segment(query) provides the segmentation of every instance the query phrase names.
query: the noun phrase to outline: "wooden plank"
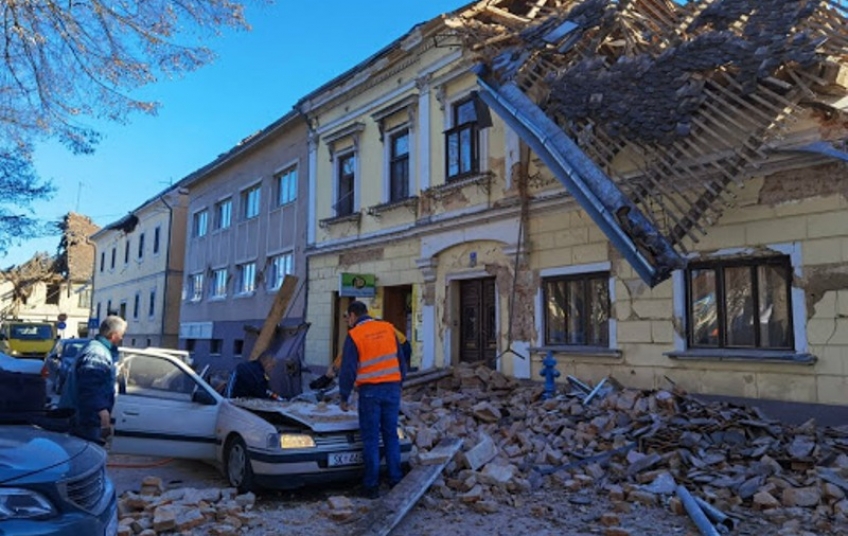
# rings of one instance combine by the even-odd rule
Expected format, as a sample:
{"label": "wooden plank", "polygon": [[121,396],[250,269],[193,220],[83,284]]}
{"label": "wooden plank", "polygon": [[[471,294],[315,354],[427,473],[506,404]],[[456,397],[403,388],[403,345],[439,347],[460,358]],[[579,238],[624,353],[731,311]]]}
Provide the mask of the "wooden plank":
{"label": "wooden plank", "polygon": [[257,338],[249,357],[251,361],[257,359],[268,347],[274,335],[276,328],[284,317],[286,311],[294,295],[296,289],[298,278],[292,275],[286,275],[284,280],[275,297],[274,301]]}
{"label": "wooden plank", "polygon": [[435,481],[449,462],[460,449],[462,442],[460,438],[444,438],[428,455],[429,459],[439,460],[437,464],[429,465],[421,465],[413,468],[405,478],[380,500],[374,502],[374,508],[367,514],[355,523],[348,534],[362,536],[387,536],[392,530],[412,508]]}

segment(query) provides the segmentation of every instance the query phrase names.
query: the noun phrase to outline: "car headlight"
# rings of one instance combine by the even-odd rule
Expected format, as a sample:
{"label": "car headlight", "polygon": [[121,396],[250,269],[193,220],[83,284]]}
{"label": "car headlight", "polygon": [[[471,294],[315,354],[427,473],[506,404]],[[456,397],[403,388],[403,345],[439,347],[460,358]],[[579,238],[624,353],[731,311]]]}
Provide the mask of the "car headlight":
{"label": "car headlight", "polygon": [[8,353],[8,354],[12,356],[16,356],[20,354],[19,353],[17,350],[11,349],[10,349]]}
{"label": "car headlight", "polygon": [[313,437],[307,434],[301,434],[285,433],[280,435],[280,448],[286,449],[315,448],[315,443]]}
{"label": "car headlight", "polygon": [[0,488],[0,521],[15,519],[44,519],[56,516],[57,511],[49,500],[41,494],[26,489],[16,488]]}
{"label": "car headlight", "polygon": [[403,440],[407,439],[407,435],[403,429],[399,426],[397,428],[397,433],[398,439]]}

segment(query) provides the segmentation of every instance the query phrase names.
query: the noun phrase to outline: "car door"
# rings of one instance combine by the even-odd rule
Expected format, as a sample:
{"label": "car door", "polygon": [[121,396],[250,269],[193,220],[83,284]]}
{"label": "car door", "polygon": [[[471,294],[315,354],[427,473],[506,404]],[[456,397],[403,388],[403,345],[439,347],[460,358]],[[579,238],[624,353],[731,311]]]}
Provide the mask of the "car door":
{"label": "car door", "polygon": [[118,366],[118,392],[113,412],[114,430],[111,451],[117,453],[211,460],[215,460],[217,438],[215,433],[221,399],[204,381],[173,357],[129,352],[124,354]]}

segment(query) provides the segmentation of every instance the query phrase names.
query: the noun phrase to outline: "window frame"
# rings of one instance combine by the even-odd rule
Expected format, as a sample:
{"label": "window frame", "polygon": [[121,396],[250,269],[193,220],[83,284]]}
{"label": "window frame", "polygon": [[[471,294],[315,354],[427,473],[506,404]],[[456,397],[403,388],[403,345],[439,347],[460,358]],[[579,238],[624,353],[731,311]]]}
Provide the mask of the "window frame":
{"label": "window frame", "polygon": [[[261,212],[261,183],[257,183],[244,189],[240,192],[241,210],[241,219],[245,221],[253,219],[259,216]],[[255,192],[255,202],[252,197]]]}
{"label": "window frame", "polygon": [[237,282],[236,285],[236,295],[252,295],[256,290],[256,280],[257,266],[255,261],[251,261],[239,264],[236,267]]}
{"label": "window frame", "polygon": [[144,255],[145,237],[145,233],[143,232],[139,234],[139,239],[137,251],[137,257],[138,261],[143,260]]}
{"label": "window frame", "polygon": [[[614,327],[612,315],[612,305],[614,298],[610,289],[611,272],[607,269],[599,270],[571,271],[564,273],[554,273],[541,276],[541,342],[544,347],[585,348],[613,349],[614,341],[612,334]],[[587,314],[587,310],[591,301],[591,282],[597,280],[601,281],[607,290],[607,300],[604,305],[606,316],[606,327],[594,326],[593,330],[602,335],[602,344],[591,344],[586,341],[573,343],[565,341],[550,341],[549,336],[549,284],[563,282],[567,284],[578,281],[582,281],[584,285],[582,300],[582,309],[580,313],[581,324],[581,332],[585,333],[589,332],[587,319],[592,315]],[[567,333],[568,317],[563,318],[565,326],[564,332]]]}
{"label": "window frame", "polygon": [[152,318],[155,317],[156,290],[155,287],[149,291],[148,300],[148,318]]}
{"label": "window frame", "polygon": [[131,241],[128,237],[125,243],[124,262],[125,265],[129,264],[131,247]]}
{"label": "window frame", "polygon": [[139,318],[140,312],[140,308],[141,296],[139,291],[134,294],[133,309],[133,319],[136,320]]}
{"label": "window frame", "polygon": [[[232,211],[233,201],[232,196],[222,199],[215,203],[214,208],[214,220],[213,224],[215,232],[228,229],[232,226]],[[228,207],[226,211],[223,210],[224,207]],[[226,215],[226,222],[224,219],[224,215]]]}
{"label": "window frame", "polygon": [[[792,280],[794,272],[792,260],[789,255],[781,254],[759,257],[729,258],[716,258],[690,263],[683,272],[684,296],[684,318],[686,329],[685,345],[687,349],[698,351],[750,351],[783,352],[795,351],[797,343],[795,335],[795,320],[793,312]],[[753,329],[754,344],[750,346],[728,344],[727,322],[727,291],[725,277],[725,269],[749,267],[751,274],[752,311],[759,311],[759,281],[758,268],[764,266],[781,266],[787,275],[784,286],[787,309],[787,346],[762,346],[760,329]],[[693,270],[713,270],[715,274],[718,341],[718,345],[705,345],[695,344],[694,329],[695,325],[692,313],[693,306],[692,275]]]}
{"label": "window frame", "polygon": [[117,250],[116,246],[113,246],[111,252],[110,266],[110,270],[114,270],[116,265],[116,250]]}
{"label": "window frame", "polygon": [[286,168],[275,176],[276,197],[276,201],[278,208],[297,201],[298,196],[298,167],[295,165]]}
{"label": "window frame", "polygon": [[157,226],[154,230],[153,249],[153,255],[159,254],[160,247],[160,243],[161,227]]}
{"label": "window frame", "polygon": [[[476,113],[476,108],[473,95],[469,95],[451,103],[450,120],[450,127],[444,133],[445,182],[449,182],[462,179],[480,173],[480,148],[480,130]],[[463,146],[462,135],[467,132],[471,146],[470,169],[462,170],[462,160]],[[457,140],[457,173],[451,175],[451,140],[455,136]],[[470,105],[474,112],[474,121],[459,122],[461,108],[466,105]]]}
{"label": "window frame", "polygon": [[[334,217],[343,217],[353,215],[356,211],[356,181],[358,160],[358,156],[356,150],[349,150],[337,155],[334,163],[335,167],[335,199],[333,205]],[[352,171],[349,173],[343,173],[344,162],[352,159]],[[343,182],[349,177],[350,183],[349,189],[342,198],[342,188]],[[350,209],[342,212],[342,200],[346,209],[349,198]]]}
{"label": "window frame", "polygon": [[[412,137],[410,128],[407,126],[394,130],[388,134],[388,202],[395,202],[410,198],[411,154],[411,147]],[[400,155],[395,152],[396,147],[395,142],[402,137],[406,137],[406,152]],[[405,164],[405,170],[404,177],[397,177],[395,174],[395,166],[399,163]],[[400,195],[396,196],[396,190],[400,190]]]}
{"label": "window frame", "polygon": [[99,272],[103,274],[105,267],[105,261],[106,255],[105,251],[102,251],[100,257],[100,268]]}
{"label": "window frame", "polygon": [[194,212],[192,216],[192,236],[195,238],[205,237],[208,232],[208,209],[204,208]]}
{"label": "window frame", "polygon": [[210,277],[209,294],[209,299],[224,299],[227,295],[228,269],[225,267],[212,270],[212,276]]}
{"label": "window frame", "polygon": [[205,274],[202,272],[197,272],[190,275],[189,292],[188,301],[193,302],[198,302],[202,300],[203,296],[205,280]]}
{"label": "window frame", "polygon": [[[288,252],[282,253],[273,256],[268,269],[269,273],[266,286],[267,290],[272,291],[279,289],[286,275],[294,273],[294,254],[292,250]],[[288,265],[288,270],[285,269],[281,272],[279,268],[280,261],[284,259],[288,259],[288,262],[282,262],[283,266]]]}

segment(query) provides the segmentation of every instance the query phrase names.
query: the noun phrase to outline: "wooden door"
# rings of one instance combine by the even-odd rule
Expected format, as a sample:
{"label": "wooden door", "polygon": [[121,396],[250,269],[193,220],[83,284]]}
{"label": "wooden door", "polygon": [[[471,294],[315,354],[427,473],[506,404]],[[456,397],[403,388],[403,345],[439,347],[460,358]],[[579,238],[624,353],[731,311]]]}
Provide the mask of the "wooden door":
{"label": "wooden door", "polygon": [[460,362],[485,362],[489,367],[495,368],[497,346],[496,309],[495,278],[460,281]]}

